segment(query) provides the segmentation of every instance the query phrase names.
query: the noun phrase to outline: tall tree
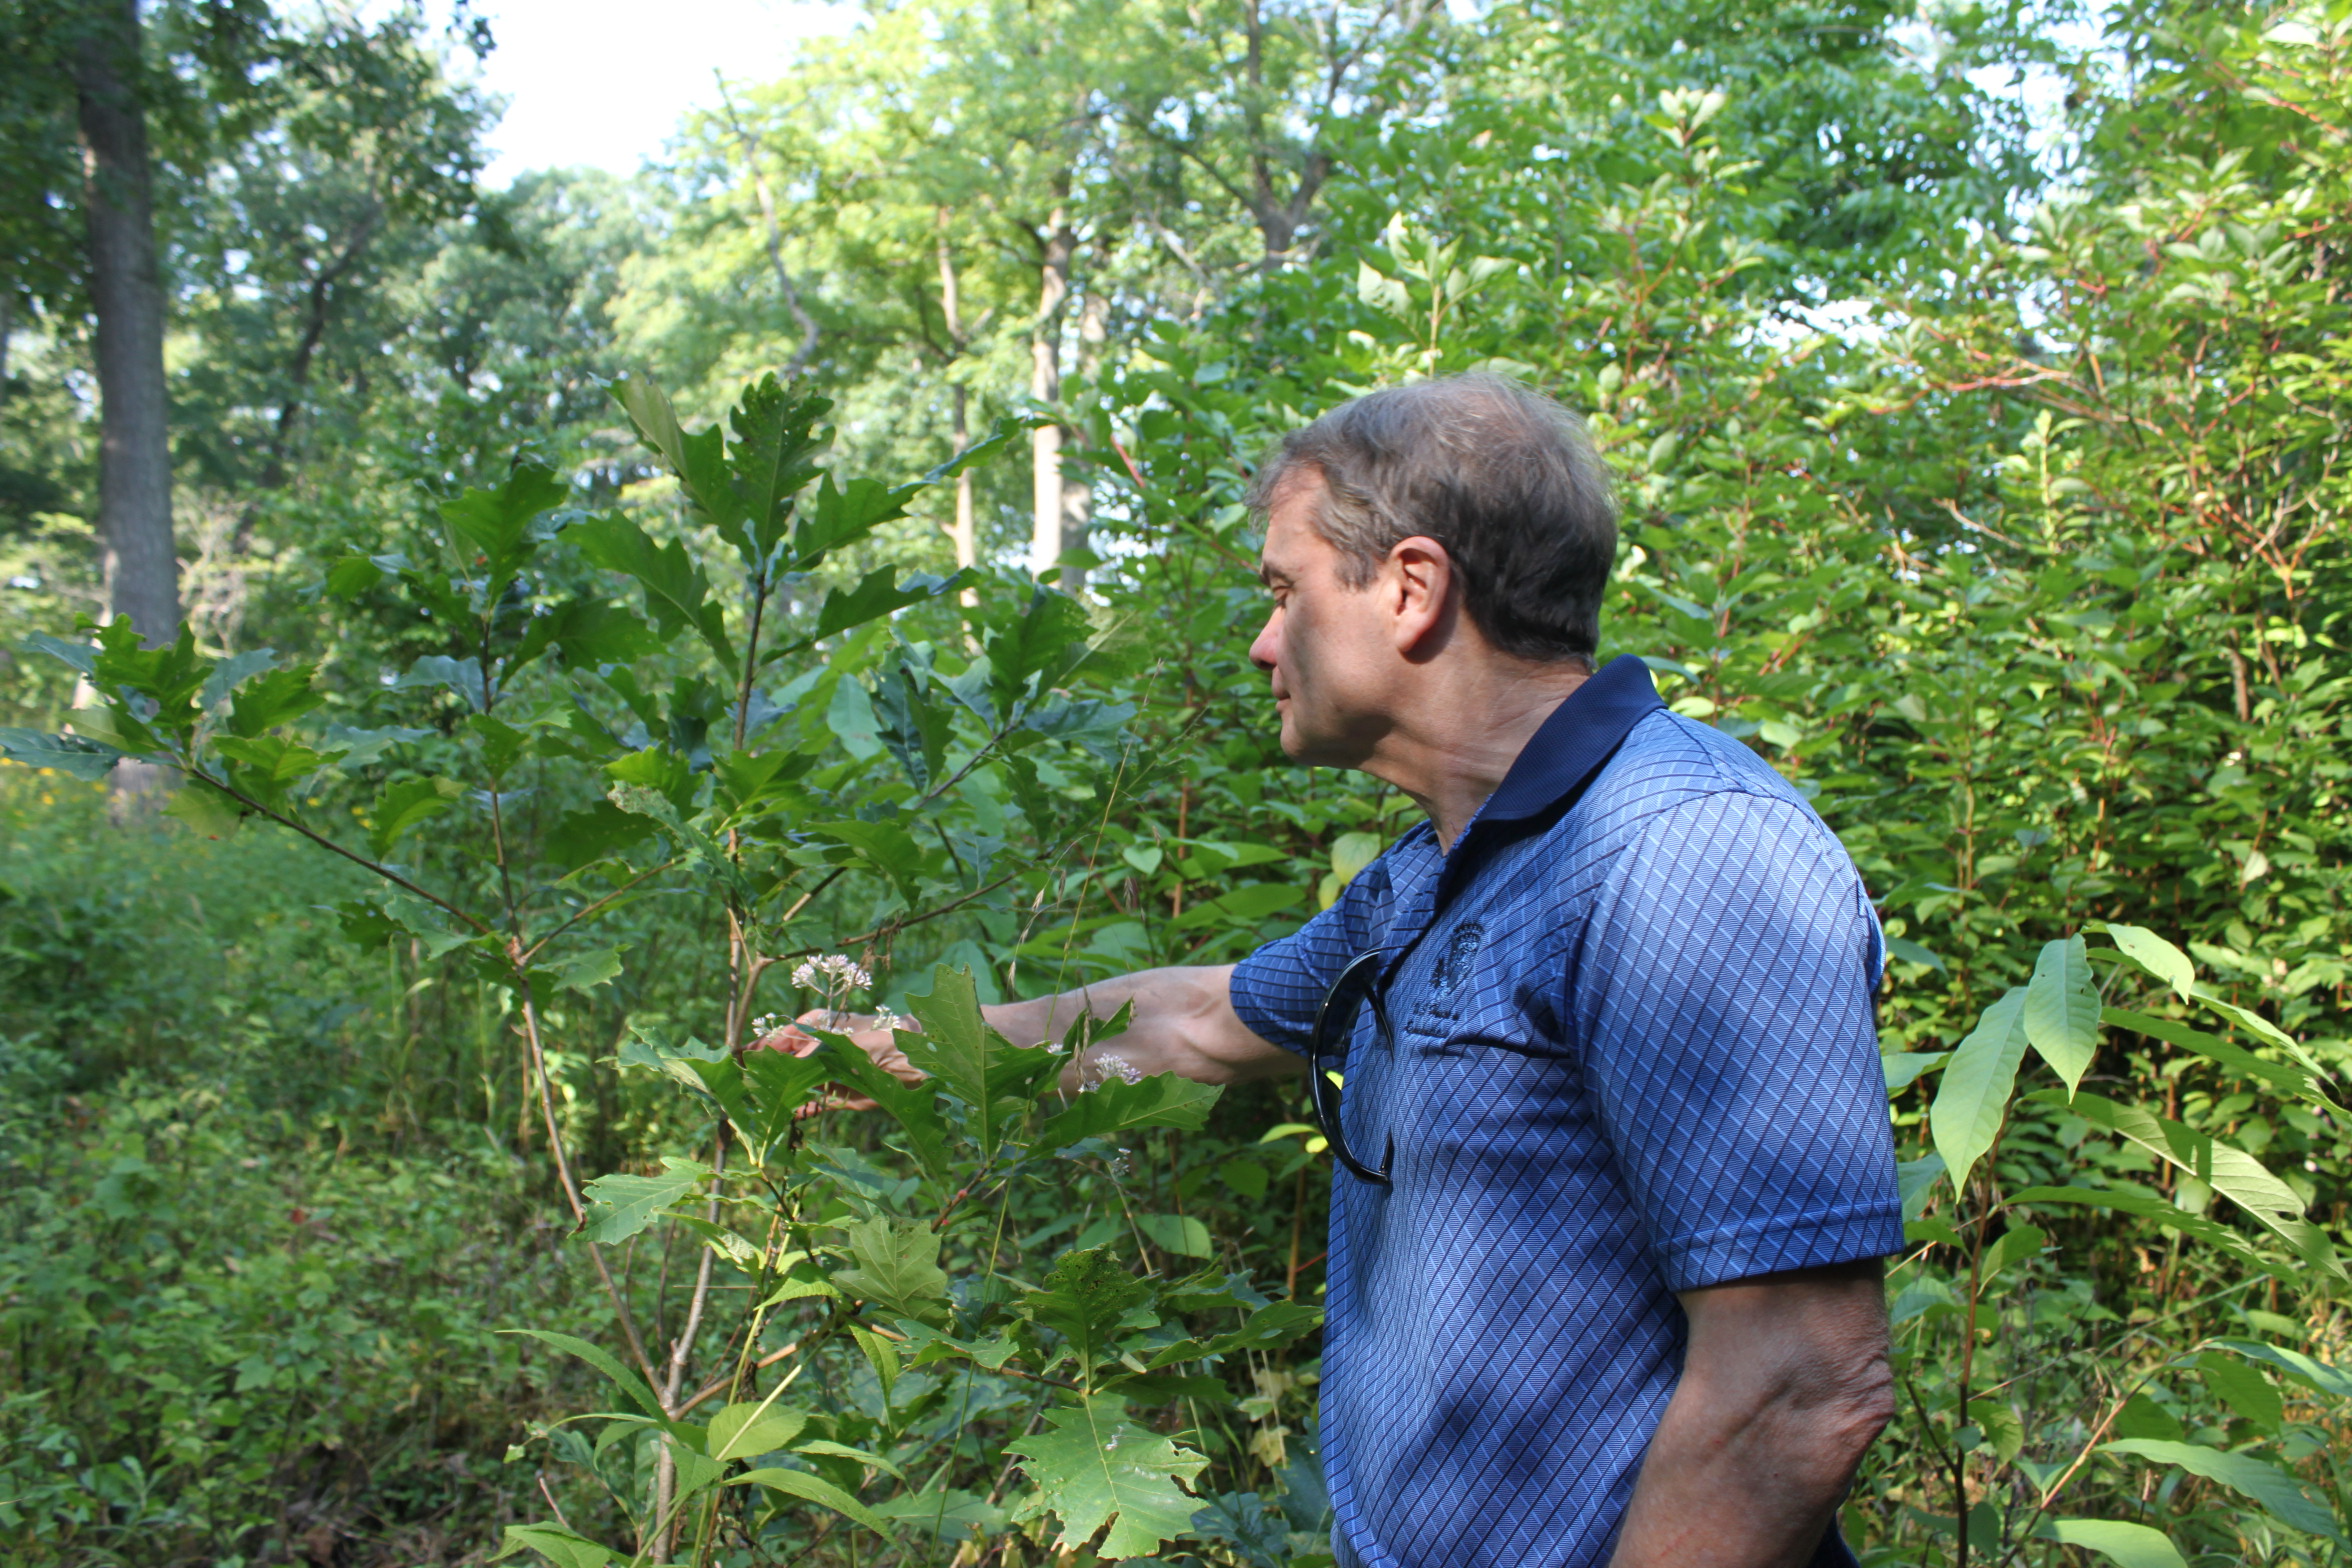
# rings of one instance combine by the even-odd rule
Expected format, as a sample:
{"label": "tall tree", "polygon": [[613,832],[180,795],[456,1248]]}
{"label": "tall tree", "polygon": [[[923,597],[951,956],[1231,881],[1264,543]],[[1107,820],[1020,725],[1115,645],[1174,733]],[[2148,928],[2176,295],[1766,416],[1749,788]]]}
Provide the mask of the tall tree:
{"label": "tall tree", "polygon": [[138,0],[95,0],[79,17],[71,55],[78,119],[85,155],[84,218],[87,234],[87,288],[95,319],[95,361],[101,408],[99,491],[106,591],[110,615],[127,616],[149,641],[169,639],[179,620],[178,570],[173,531],[168,401],[163,352],[165,285],[155,235],[152,165],[142,83],[145,74]]}

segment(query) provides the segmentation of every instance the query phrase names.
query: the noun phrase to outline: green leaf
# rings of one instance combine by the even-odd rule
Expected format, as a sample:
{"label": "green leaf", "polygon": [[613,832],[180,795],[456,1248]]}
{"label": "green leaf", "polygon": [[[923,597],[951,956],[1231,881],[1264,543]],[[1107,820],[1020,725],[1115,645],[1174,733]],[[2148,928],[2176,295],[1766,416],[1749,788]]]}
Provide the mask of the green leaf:
{"label": "green leaf", "polygon": [[1215,1255],[1215,1246],[1206,1225],[1196,1217],[1167,1214],[1142,1214],[1134,1217],[1137,1227],[1151,1243],[1170,1253],[1184,1257],[1205,1258]]}
{"label": "green leaf", "polygon": [[1228,1545],[1249,1568],[1285,1568],[1293,1559],[1288,1543],[1287,1522],[1279,1513],[1271,1511],[1257,1493],[1226,1493],[1218,1496],[1192,1515],[1192,1531],[1199,1538]]}
{"label": "green leaf", "polygon": [[1305,887],[1282,883],[1260,882],[1236,887],[1214,899],[1192,906],[1171,923],[1177,929],[1190,929],[1223,922],[1249,925],[1297,904],[1306,897]]}
{"label": "green leaf", "polygon": [[1223,1092],[1221,1088],[1166,1073],[1131,1082],[1117,1075],[1074,1097],[1065,1109],[1043,1122],[1033,1140],[1038,1148],[1065,1149],[1087,1138],[1113,1135],[1135,1128],[1166,1126],[1195,1132],[1205,1125],[1209,1111]]}
{"label": "green leaf", "polygon": [[729,1485],[752,1485],[812,1502],[841,1514],[887,1538],[891,1532],[889,1521],[831,1482],[808,1472],[776,1468],[760,1468],[736,1477]]}
{"label": "green leaf", "polygon": [[811,1027],[806,1031],[820,1040],[820,1048],[810,1059],[821,1062],[831,1076],[877,1102],[905,1130],[910,1148],[929,1175],[943,1178],[947,1169],[947,1129],[939,1111],[937,1097],[928,1084],[909,1086],[879,1067],[847,1037]]}
{"label": "green leaf", "polygon": [[831,1283],[845,1294],[874,1303],[892,1314],[918,1318],[934,1316],[946,1295],[948,1278],[937,1262],[942,1238],[926,1224],[880,1216],[846,1226],[853,1266],[833,1273]]}
{"label": "green leaf", "polygon": [[1149,1294],[1149,1287],[1134,1276],[1104,1248],[1098,1247],[1069,1252],[1059,1259],[1042,1286],[1021,1300],[1021,1313],[1061,1335],[1090,1382],[1095,1367],[1115,1356],[1114,1343],[1126,1314]]}
{"label": "green leaf", "polygon": [[505,1550],[498,1555],[502,1559],[526,1548],[537,1553],[559,1568],[604,1568],[615,1560],[613,1551],[558,1525],[544,1523],[533,1525],[507,1525],[504,1531]]}
{"label": "green leaf", "polygon": [[1017,1048],[985,1025],[971,972],[942,965],[934,968],[930,993],[909,996],[909,1004],[922,1026],[922,1033],[899,1033],[896,1040],[910,1062],[943,1090],[973,1109],[972,1129],[985,1158],[993,1157],[998,1142],[997,1127],[1005,1110],[1026,1110],[1043,1084],[1058,1072],[1062,1059],[1041,1048]]}
{"label": "green leaf", "polygon": [[878,669],[870,697],[881,740],[900,764],[917,791],[926,791],[937,776],[951,730],[948,712],[929,700],[925,690],[926,678],[899,648]]}
{"label": "green leaf", "polygon": [[2279,1391],[2260,1370],[2219,1350],[2209,1350],[2198,1357],[2198,1372],[2208,1391],[2236,1414],[2262,1431],[2275,1436],[2283,1430],[2284,1404]]}
{"label": "green leaf", "polygon": [[2166,1535],[2150,1527],[2127,1522],[2080,1519],[2059,1519],[2045,1525],[2041,1533],[2045,1538],[2099,1553],[2124,1568],[2187,1568],[2183,1557]]}
{"label": "green leaf", "polygon": [[457,692],[476,713],[488,707],[488,694],[480,664],[471,660],[463,660],[444,655],[430,655],[418,659],[393,683],[396,689],[443,687]]}
{"label": "green leaf", "polygon": [[514,1329],[498,1331],[533,1338],[574,1356],[599,1371],[646,1416],[658,1420],[662,1415],[660,1403],[646,1383],[598,1346],[571,1335],[539,1329]]}
{"label": "green leaf", "polygon": [[51,769],[88,782],[103,778],[124,755],[123,751],[78,735],[55,735],[24,728],[0,727],[0,756],[30,767]]}
{"label": "green leaf", "polygon": [[2110,1442],[2102,1445],[2103,1452],[2128,1454],[2177,1467],[2235,1490],[2290,1527],[2304,1533],[2341,1539],[2332,1512],[2312,1498],[2292,1477],[2270,1465],[2243,1454],[2226,1452],[2202,1445],[2142,1438]]}
{"label": "green leaf", "polygon": [[536,462],[519,462],[496,492],[472,487],[438,509],[461,553],[469,547],[481,557],[487,602],[496,603],[521,566],[538,550],[542,535],[531,526],[540,516],[564,504],[569,490],[550,467]]}
{"label": "green leaf", "polygon": [[640,584],[649,616],[664,638],[688,628],[700,635],[725,668],[737,665],[720,606],[711,600],[709,579],[678,539],[660,546],[631,518],[617,512],[598,515],[573,526],[569,533],[591,564],[629,576]]}
{"label": "green leaf", "polygon": [[1198,1475],[1207,1459],[1128,1419],[1117,1396],[1100,1396],[1046,1412],[1049,1429],[1007,1444],[1007,1451],[1023,1459],[1022,1469],[1038,1493],[1037,1503],[1060,1518],[1059,1547],[1075,1551],[1108,1525],[1108,1533],[1095,1549],[1107,1559],[1141,1557],[1188,1532],[1199,1503],[1179,1484]]}
{"label": "green leaf", "polygon": [[2121,951],[2142,969],[2172,987],[2183,1002],[2189,1000],[2195,985],[2194,964],[2179,948],[2145,928],[2127,924],[2109,923],[2105,929]]}
{"label": "green leaf", "polygon": [[585,994],[597,987],[608,983],[623,972],[618,948],[604,947],[569,955],[548,965],[557,977],[557,982],[561,987]]}
{"label": "green leaf", "polygon": [[656,1177],[618,1173],[600,1177],[586,1184],[582,1193],[594,1203],[584,1223],[590,1240],[611,1246],[644,1230],[660,1213],[689,1193],[710,1173],[709,1167],[688,1159],[664,1155],[665,1173]]}
{"label": "green leaf", "polygon": [[644,816],[624,811],[608,800],[599,800],[591,806],[565,813],[548,832],[542,847],[550,862],[559,867],[574,868],[619,853],[654,836],[654,823]]}
{"label": "green leaf", "polygon": [[730,1113],[756,1161],[763,1163],[790,1132],[799,1113],[825,1081],[829,1070],[825,1061],[780,1050],[754,1048],[743,1051],[737,1065],[745,1094],[739,1111]]}
{"label": "green leaf", "polygon": [[910,906],[918,901],[917,881],[927,856],[905,827],[893,821],[869,822],[846,820],[811,824],[808,830],[854,849],[859,859],[886,877]]}
{"label": "green leaf", "polygon": [[2220,1038],[2176,1021],[2163,1019],[2124,1009],[2108,1008],[2101,1015],[2107,1023],[2192,1051],[2238,1074],[2337,1111],[2336,1103],[2319,1089],[2311,1075],[2299,1067],[2273,1062]]}
{"label": "green leaf", "polygon": [[26,638],[26,647],[32,651],[45,652],[67,664],[84,676],[95,676],[97,649],[86,642],[73,642],[43,633],[33,633]]}
{"label": "green leaf", "polygon": [[806,1425],[807,1415],[800,1410],[772,1407],[768,1402],[741,1402],[728,1405],[710,1418],[707,1437],[709,1457],[722,1461],[751,1457],[784,1448]]}
{"label": "green leaf", "polygon": [[1928,1118],[1935,1146],[1950,1171],[1955,1192],[1964,1192],[1973,1165],[1990,1149],[2004,1120],[2016,1073],[2028,1043],[2021,1020],[2026,989],[2013,988],[1984,1011],[1975,1029],[1959,1044],[1945,1068]]}
{"label": "green leaf", "polygon": [[1882,1056],[1882,1073],[1887,1092],[1891,1096],[1901,1092],[1926,1073],[1948,1062],[1951,1052],[1894,1052]]}
{"label": "green leaf", "polygon": [[1273,1301],[1254,1309],[1240,1328],[1203,1339],[1184,1338],[1151,1352],[1147,1365],[1153,1369],[1232,1354],[1238,1351],[1263,1351],[1287,1344],[1319,1327],[1325,1318],[1322,1308],[1296,1301]]}
{"label": "green leaf", "polygon": [[2077,1095],[2070,1108],[2096,1128],[2122,1136],[2208,1184],[2295,1248],[2305,1261],[2341,1278],[2344,1273],[2324,1232],[2303,1219],[2304,1205],[2299,1195],[2247,1153],[2138,1106],[2120,1104],[2090,1093]]}
{"label": "green leaf", "polygon": [[2217,1345],[2250,1359],[2271,1365],[2317,1392],[2338,1398],[2352,1399],[2352,1372],[2319,1360],[2301,1351],[2257,1341],[2231,1338],[2214,1341]]}
{"label": "green leaf", "polygon": [[386,859],[401,837],[417,825],[445,811],[463,795],[463,786],[451,779],[427,777],[403,779],[385,787],[374,808],[369,832],[371,846],[377,859]]}
{"label": "green leaf", "polygon": [[323,586],[329,595],[346,601],[354,599],[378,586],[386,577],[386,570],[377,560],[363,555],[352,554],[340,558],[327,570]]}
{"label": "green leaf", "polygon": [[844,487],[837,487],[830,472],[820,478],[813,506],[803,508],[795,528],[793,542],[794,568],[809,571],[829,552],[860,539],[882,523],[904,515],[907,504],[927,481],[911,482],[890,488],[865,477],[853,479]]}
{"label": "green leaf", "polygon": [[829,398],[790,391],[772,372],[746,391],[728,417],[736,437],[728,446],[734,507],[746,530],[733,540],[754,572],[764,570],[793,517],[794,499],[820,473],[814,458],[829,442],[831,432],[816,430],[817,422],[833,408]]}
{"label": "green leaf", "polygon": [[1886,937],[1885,943],[1888,954],[1893,958],[1912,963],[1920,964],[1939,971],[1946,970],[1945,961],[1938,954],[1916,942],[1897,937]]}
{"label": "green leaf", "polygon": [[187,782],[174,792],[164,812],[206,838],[225,839],[232,837],[240,829],[245,813],[235,801],[209,785],[195,782]]}
{"label": "green leaf", "polygon": [[2180,1208],[2162,1194],[2143,1187],[2126,1185],[2102,1188],[2071,1186],[2034,1186],[2008,1195],[2011,1205],[2056,1204],[2100,1209],[2125,1214],[2167,1228],[2224,1250],[2250,1266],[2266,1271],[2290,1285],[2298,1282],[2293,1270],[2262,1259],[2242,1235],[2219,1221]]}
{"label": "green leaf", "polygon": [[208,677],[199,698],[200,705],[208,710],[217,707],[233,689],[253,676],[270,670],[275,663],[275,651],[270,649],[257,649],[232,655],[215,665]]}
{"label": "green leaf", "polygon": [[2027,1040],[2064,1082],[2071,1097],[2091,1063],[2099,1042],[2100,1003],[2083,940],[2078,936],[2044,944],[2028,987],[2021,1018]]}
{"label": "green leaf", "polygon": [[850,590],[829,589],[819,612],[817,623],[805,642],[812,642],[882,618],[902,608],[927,601],[955,589],[961,577],[942,578],[929,574],[913,574],[898,582],[894,568],[882,567],[868,573]]}

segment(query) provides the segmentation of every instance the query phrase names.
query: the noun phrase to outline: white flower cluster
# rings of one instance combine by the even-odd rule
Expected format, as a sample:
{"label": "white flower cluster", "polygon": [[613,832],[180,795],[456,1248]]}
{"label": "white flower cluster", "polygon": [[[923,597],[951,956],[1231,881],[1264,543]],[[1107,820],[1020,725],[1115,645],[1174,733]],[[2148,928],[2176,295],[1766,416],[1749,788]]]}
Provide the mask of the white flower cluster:
{"label": "white flower cluster", "polygon": [[805,989],[823,989],[830,993],[869,989],[872,984],[872,973],[845,955],[824,955],[797,965],[791,976],[793,985]]}
{"label": "white flower cluster", "polygon": [[755,1037],[764,1036],[782,1027],[782,1021],[777,1015],[769,1014],[755,1018],[752,1022],[751,1027]]}
{"label": "white flower cluster", "polygon": [[1140,1083],[1145,1075],[1131,1062],[1117,1054],[1099,1050],[1084,1058],[1080,1071],[1081,1087],[1088,1089],[1096,1087],[1115,1076],[1131,1084]]}

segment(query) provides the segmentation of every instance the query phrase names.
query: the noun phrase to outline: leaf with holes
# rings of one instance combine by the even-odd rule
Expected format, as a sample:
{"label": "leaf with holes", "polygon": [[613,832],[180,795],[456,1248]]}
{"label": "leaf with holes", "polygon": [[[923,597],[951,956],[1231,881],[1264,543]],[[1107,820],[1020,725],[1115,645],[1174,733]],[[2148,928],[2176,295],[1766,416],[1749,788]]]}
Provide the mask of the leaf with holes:
{"label": "leaf with holes", "polygon": [[1117,1396],[1101,1396],[1047,1412],[1048,1429],[1006,1445],[1036,1489],[1036,1508],[1060,1518],[1059,1548],[1072,1552],[1109,1527],[1096,1549],[1106,1559],[1141,1557],[1154,1552],[1163,1541],[1186,1535],[1201,1504],[1183,1487],[1206,1466],[1206,1458],[1128,1419]]}

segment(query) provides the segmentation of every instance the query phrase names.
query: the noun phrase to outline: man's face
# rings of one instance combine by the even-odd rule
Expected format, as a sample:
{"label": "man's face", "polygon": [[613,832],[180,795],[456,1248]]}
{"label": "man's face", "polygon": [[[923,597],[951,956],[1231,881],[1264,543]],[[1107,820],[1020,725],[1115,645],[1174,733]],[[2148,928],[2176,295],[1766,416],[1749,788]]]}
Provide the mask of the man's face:
{"label": "man's face", "polygon": [[1360,767],[1390,725],[1383,700],[1395,649],[1381,611],[1380,577],[1360,589],[1341,582],[1339,552],[1316,532],[1312,522],[1324,489],[1320,476],[1306,469],[1280,485],[1270,508],[1260,573],[1274,599],[1274,608],[1250,650],[1251,662],[1269,674],[1280,717],[1282,750],[1296,761],[1324,766]]}

